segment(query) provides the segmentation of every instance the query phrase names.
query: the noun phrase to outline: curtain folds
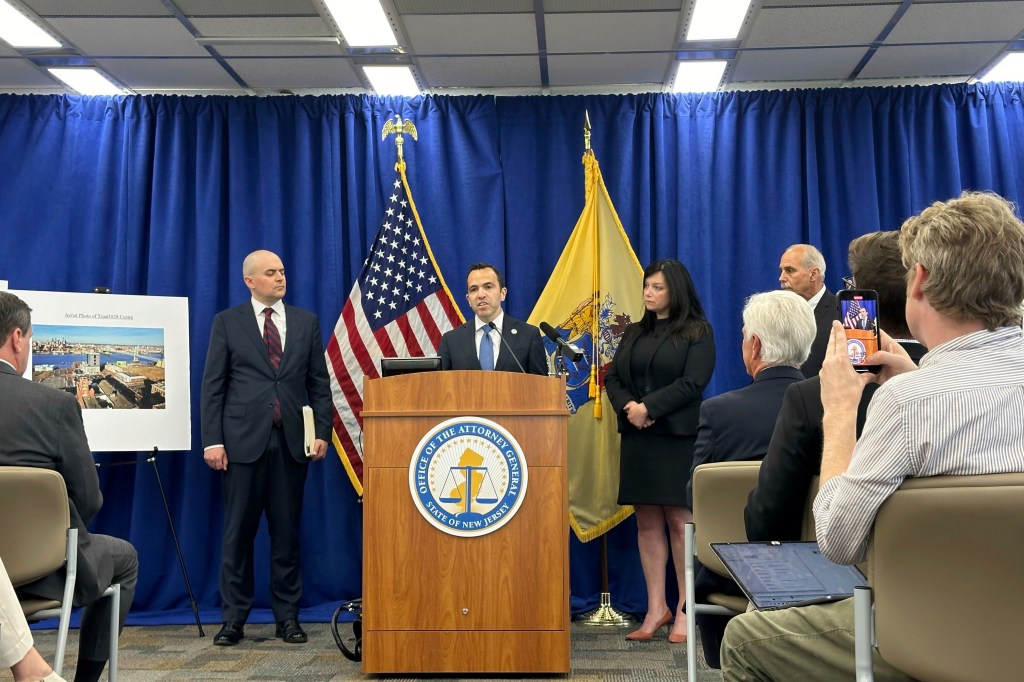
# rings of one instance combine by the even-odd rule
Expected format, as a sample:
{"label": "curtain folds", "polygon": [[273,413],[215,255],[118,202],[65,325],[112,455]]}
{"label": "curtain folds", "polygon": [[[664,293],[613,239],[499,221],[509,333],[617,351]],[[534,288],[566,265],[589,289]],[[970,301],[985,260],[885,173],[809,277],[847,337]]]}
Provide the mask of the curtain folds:
{"label": "curtain folds", "polygon": [[[778,257],[790,243],[810,242],[820,246],[828,263],[826,281],[834,291],[846,271],[846,244],[867,231],[898,228],[904,217],[967,189],[992,190],[1018,202],[1024,199],[1024,83],[921,87],[675,95],[516,97],[114,97],[0,95],[0,156],[9,168],[0,184],[0,276],[14,289],[85,291],[108,285],[114,293],[189,297],[193,451],[160,454],[158,465],[200,607],[216,607],[222,507],[219,484],[200,456],[198,394],[212,316],[248,297],[239,272],[244,255],[259,247],[279,252],[289,273],[288,302],[318,312],[325,335],[333,327],[379,225],[395,160],[393,137],[381,143],[381,127],[396,114],[415,123],[419,137],[404,144],[410,186],[441,271],[464,310],[464,271],[476,261],[489,261],[506,271],[509,314],[525,320],[544,286],[583,205],[583,120],[589,112],[593,148],[624,227],[642,264],[661,257],[677,257],[689,267],[716,332],[719,361],[708,395],[745,385],[739,346],[742,301],[753,292],[776,288]],[[308,477],[303,526],[304,604],[312,608],[360,595],[361,508],[333,454]],[[128,538],[139,548],[142,567],[135,612],[158,614],[189,606],[150,465],[100,469],[106,501],[94,529]],[[617,607],[642,612],[645,601],[632,521],[609,533],[610,582]],[[571,538],[573,608],[594,606],[600,589],[599,542],[582,545]],[[262,534],[257,546],[257,606],[267,606],[267,540]],[[98,452],[102,464],[127,457]]]}

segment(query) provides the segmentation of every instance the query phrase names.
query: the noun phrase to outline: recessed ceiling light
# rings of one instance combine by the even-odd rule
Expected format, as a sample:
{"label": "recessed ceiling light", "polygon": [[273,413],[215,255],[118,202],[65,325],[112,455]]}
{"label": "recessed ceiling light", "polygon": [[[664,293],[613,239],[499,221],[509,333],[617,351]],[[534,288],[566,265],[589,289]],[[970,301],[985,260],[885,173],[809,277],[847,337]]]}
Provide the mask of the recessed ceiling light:
{"label": "recessed ceiling light", "polygon": [[686,37],[686,41],[715,40],[732,40],[738,37],[744,19],[750,4],[750,0],[697,0],[690,22]]}
{"label": "recessed ceiling light", "polygon": [[348,45],[354,47],[377,46],[394,46],[398,44],[394,32],[379,0],[325,0],[325,4],[341,31]]}
{"label": "recessed ceiling light", "polygon": [[420,92],[409,66],[364,66],[363,69],[377,94],[384,95],[417,96]]}
{"label": "recessed ceiling light", "polygon": [[1011,52],[1006,54],[990,69],[979,80],[983,82],[993,82],[1010,81],[1017,82],[1024,81],[1024,52]]}
{"label": "recessed ceiling light", "polygon": [[61,48],[61,43],[55,39],[5,0],[0,0],[0,38],[15,48]]}
{"label": "recessed ceiling light", "polygon": [[673,86],[673,92],[679,93],[690,92],[712,92],[718,89],[727,65],[726,60],[687,60],[678,62],[677,71]]}
{"label": "recessed ceiling light", "polygon": [[51,68],[47,71],[81,94],[90,95],[115,95],[126,94],[124,90],[109,80],[95,68]]}

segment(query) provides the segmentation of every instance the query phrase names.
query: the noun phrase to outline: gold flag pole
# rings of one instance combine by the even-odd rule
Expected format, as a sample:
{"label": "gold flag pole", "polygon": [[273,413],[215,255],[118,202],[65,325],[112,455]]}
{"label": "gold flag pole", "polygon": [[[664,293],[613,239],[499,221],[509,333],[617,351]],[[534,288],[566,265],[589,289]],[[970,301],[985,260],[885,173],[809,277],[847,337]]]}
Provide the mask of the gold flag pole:
{"label": "gold flag pole", "polygon": [[[582,614],[577,618],[577,622],[584,625],[597,626],[624,626],[636,622],[635,618],[629,614],[619,611],[612,606],[608,577],[608,552],[607,533],[601,535],[601,587],[600,602],[598,607]],[[585,153],[591,153],[591,125],[588,111],[585,111],[584,138]],[[601,392],[597,391],[595,400],[601,401]],[[594,291],[595,301],[600,299],[599,292]],[[600,411],[595,408],[595,415],[599,415]],[[597,257],[594,263],[600,263]],[[596,381],[596,374],[591,380]],[[594,358],[598,357],[595,351]],[[597,339],[595,334],[595,345]]]}

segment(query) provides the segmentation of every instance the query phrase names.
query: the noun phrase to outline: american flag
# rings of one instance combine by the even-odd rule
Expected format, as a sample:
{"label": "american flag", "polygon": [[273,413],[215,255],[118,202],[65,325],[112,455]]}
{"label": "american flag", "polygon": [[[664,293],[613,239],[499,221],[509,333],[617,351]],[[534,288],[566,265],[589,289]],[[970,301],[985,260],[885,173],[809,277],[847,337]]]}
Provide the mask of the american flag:
{"label": "american flag", "polygon": [[334,402],[333,421],[336,448],[358,495],[363,495],[362,478],[361,417],[364,378],[379,378],[379,361],[383,357],[436,355],[443,334],[464,321],[436,265],[408,187],[404,163],[399,163],[383,219],[371,250],[349,295],[325,352]]}
{"label": "american flag", "polygon": [[857,300],[850,300],[848,304],[847,311],[844,320],[844,327],[852,329],[857,327],[858,318],[862,307]]}

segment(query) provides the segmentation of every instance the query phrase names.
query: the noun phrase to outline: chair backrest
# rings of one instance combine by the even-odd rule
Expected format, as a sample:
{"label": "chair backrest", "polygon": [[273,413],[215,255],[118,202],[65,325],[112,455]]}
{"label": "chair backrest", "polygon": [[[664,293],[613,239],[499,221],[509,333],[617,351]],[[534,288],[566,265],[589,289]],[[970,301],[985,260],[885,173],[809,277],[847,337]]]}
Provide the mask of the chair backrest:
{"label": "chair backrest", "polygon": [[64,565],[67,546],[67,533],[70,526],[70,507],[64,478],[55,471],[31,467],[0,466],[0,553],[12,583],[16,587],[26,584],[60,569]]}
{"label": "chair backrest", "polygon": [[744,518],[744,511],[749,493],[757,484],[761,461],[729,461],[700,465],[693,472],[693,512],[696,535],[695,552],[698,559],[704,566],[720,575],[731,577],[731,575],[711,548],[711,542],[747,542]]}
{"label": "chair backrest", "polygon": [[1019,679],[1024,596],[1024,473],[969,476],[947,476],[908,479],[879,509],[870,543],[868,577],[874,591],[876,639],[879,653],[889,663],[911,677],[928,682]]}

